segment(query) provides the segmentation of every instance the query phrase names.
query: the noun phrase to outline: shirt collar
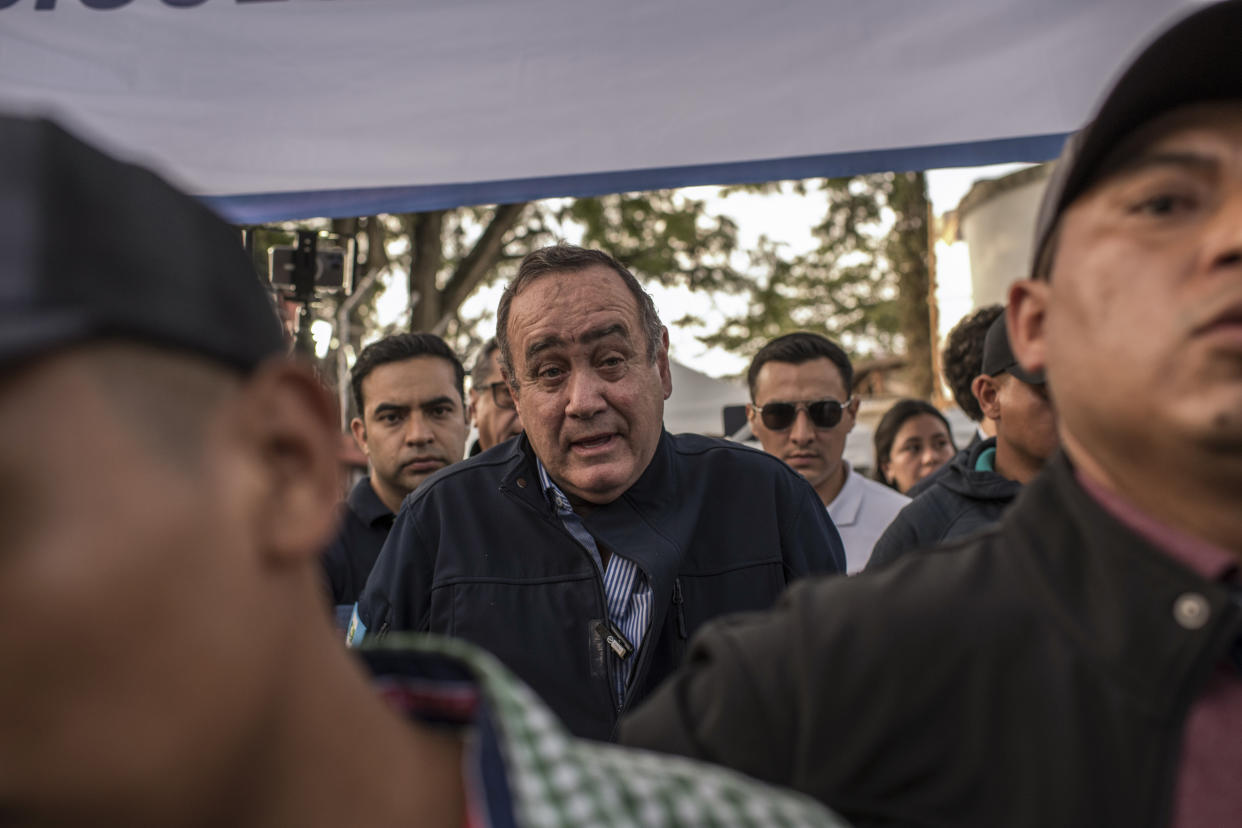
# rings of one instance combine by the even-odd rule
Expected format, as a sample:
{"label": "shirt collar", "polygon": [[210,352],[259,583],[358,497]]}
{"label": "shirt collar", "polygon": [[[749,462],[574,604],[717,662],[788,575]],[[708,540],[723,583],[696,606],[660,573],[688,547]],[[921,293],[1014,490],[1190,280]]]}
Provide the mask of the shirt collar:
{"label": "shirt collar", "polygon": [[1149,543],[1179,563],[1208,580],[1225,580],[1236,571],[1237,562],[1229,552],[1211,543],[1189,535],[1150,516],[1126,499],[1089,476],[1080,468],[1075,468],[1075,476],[1080,485],[1102,508]]}
{"label": "shirt collar", "polygon": [[371,485],[369,477],[363,477],[352,489],[347,500],[350,509],[367,525],[372,526],[382,519],[391,521],[394,516],[393,512],[381,501]]}
{"label": "shirt collar", "polygon": [[845,473],[845,479],[841,489],[827,507],[834,523],[840,525],[851,525],[857,521],[863,498],[863,487],[861,479],[852,470],[848,462],[843,459],[841,462]]}
{"label": "shirt collar", "polygon": [[536,456],[536,466],[542,490],[549,503],[560,512],[573,512],[573,507],[568,498],[560,488],[554,483],[540,459]]}

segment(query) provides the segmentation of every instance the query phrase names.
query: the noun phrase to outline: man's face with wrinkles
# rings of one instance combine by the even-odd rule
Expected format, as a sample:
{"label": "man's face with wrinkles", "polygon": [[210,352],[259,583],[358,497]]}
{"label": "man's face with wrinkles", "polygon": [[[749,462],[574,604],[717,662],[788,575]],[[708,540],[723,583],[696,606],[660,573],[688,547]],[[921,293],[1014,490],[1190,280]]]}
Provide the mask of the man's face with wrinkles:
{"label": "man's face with wrinkles", "polygon": [[437,470],[462,459],[468,426],[462,398],[458,392],[454,367],[448,360],[435,356],[421,356],[377,366],[362,380],[363,416],[352,421],[351,426],[356,440],[370,461],[372,486],[382,501],[396,512],[403,498]]}
{"label": "man's face with wrinkles", "polygon": [[666,332],[656,354],[648,353],[636,302],[619,275],[603,265],[572,273],[549,274],[538,278],[513,299],[508,321],[518,410],[529,440],[554,481],[571,497],[597,504],[610,503],[634,484],[652,460],[662,431],[663,404],[671,392]]}

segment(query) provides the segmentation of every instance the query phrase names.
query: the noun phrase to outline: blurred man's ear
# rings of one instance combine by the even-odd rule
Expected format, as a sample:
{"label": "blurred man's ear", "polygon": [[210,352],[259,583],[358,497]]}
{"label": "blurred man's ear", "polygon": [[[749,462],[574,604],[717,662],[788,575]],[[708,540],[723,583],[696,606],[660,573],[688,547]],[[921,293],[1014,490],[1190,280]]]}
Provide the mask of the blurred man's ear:
{"label": "blurred man's ear", "polygon": [[368,449],[366,443],[366,431],[364,421],[359,417],[354,417],[350,422],[350,430],[356,445],[363,454],[369,456]]}
{"label": "blurred man's ear", "polygon": [[985,417],[997,422],[1001,417],[1001,408],[999,402],[999,385],[997,378],[983,374],[975,377],[971,385],[971,390],[979,405]]}
{"label": "blurred man's ear", "polygon": [[477,402],[479,394],[479,390],[472,387],[468,393],[469,401],[466,407],[466,417],[467,423],[475,423],[477,420]]}
{"label": "blurred man's ear", "polygon": [[[240,423],[259,473],[256,510],[262,547],[276,558],[289,560],[317,558],[334,531],[341,473],[338,455],[337,416],[332,399],[309,368],[281,357],[264,363],[247,381],[240,401]],[[357,438],[360,421],[351,422]]]}
{"label": "blurred man's ear", "polygon": [[1050,283],[1043,280],[1019,280],[1010,287],[1009,300],[1005,311],[1007,330],[1012,352],[1025,371],[1036,373],[1046,371],[1046,351],[1045,322]]}

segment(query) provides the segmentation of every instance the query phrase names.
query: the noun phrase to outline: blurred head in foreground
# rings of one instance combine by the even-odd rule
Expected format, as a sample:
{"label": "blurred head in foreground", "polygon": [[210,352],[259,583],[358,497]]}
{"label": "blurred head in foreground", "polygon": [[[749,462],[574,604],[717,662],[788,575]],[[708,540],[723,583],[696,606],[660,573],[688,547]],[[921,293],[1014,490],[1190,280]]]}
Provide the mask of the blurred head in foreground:
{"label": "blurred head in foreground", "polygon": [[[404,730],[382,707],[352,710],[348,725],[332,709],[337,699],[369,690],[362,672],[341,649],[324,606],[316,558],[333,530],[338,470],[334,406],[311,372],[288,358],[272,305],[230,226],[150,173],[106,157],[47,122],[0,118],[0,379],[0,483],[5,538],[0,566],[0,801],[0,822],[7,824],[251,824],[307,824],[306,815],[339,812],[340,758],[323,749],[347,728]],[[360,755],[352,778],[376,769],[372,758]],[[401,745],[379,750],[409,754],[415,742],[403,736]]]}
{"label": "blurred head in foreground", "polygon": [[1015,283],[1007,310],[1009,336],[1016,359],[1026,371],[1045,373],[1051,398],[1056,403],[1062,445],[1080,472],[1165,524],[1242,552],[1237,492],[1242,491],[1242,72],[1236,57],[1236,34],[1242,23],[1242,3],[1209,5],[1182,20],[1149,45],[1113,85],[1092,122],[1069,140],[1048,184],[1037,221],[1032,279]]}

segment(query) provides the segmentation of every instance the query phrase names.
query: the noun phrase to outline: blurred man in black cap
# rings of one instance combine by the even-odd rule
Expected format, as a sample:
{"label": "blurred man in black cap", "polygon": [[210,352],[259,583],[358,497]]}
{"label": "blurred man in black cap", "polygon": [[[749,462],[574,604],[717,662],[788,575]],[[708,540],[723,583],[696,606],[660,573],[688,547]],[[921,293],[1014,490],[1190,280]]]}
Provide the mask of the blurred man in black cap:
{"label": "blurred man in black cap", "polygon": [[996,522],[1028,482],[1035,477],[1058,447],[1055,419],[1042,372],[1026,372],[1013,356],[1008,339],[1004,314],[995,317],[984,339],[981,370],[970,386],[982,415],[995,425],[996,436],[975,442],[970,449],[958,453],[943,470],[936,473],[923,491],[893,519],[876,544],[867,568],[877,569],[916,549],[925,549],[978,532]]}
{"label": "blurred man in black cap", "polygon": [[1242,824],[1242,676],[1237,655],[1242,624],[1237,575],[1242,556],[1242,59],[1242,2],[1202,6],[1150,44],[1113,86],[1094,118],[1070,143],[1049,185],[1037,230],[1035,278],[1012,287],[1007,315],[1011,345],[1024,371],[1046,372],[1064,448],[1026,488],[995,530],[862,576],[793,587],[777,612],[714,625],[693,644],[686,666],[623,729],[623,740],[709,758],[816,795],[859,825],[1050,826],[1217,826]]}
{"label": "blurred man in black cap", "polygon": [[288,359],[273,309],[231,227],[151,174],[104,157],[48,123],[0,118],[0,433],[0,509],[4,530],[0,571],[0,825],[77,826],[615,825],[641,823],[836,824],[819,805],[729,774],[573,740],[538,701],[491,659],[458,642],[417,638],[352,656],[343,648],[326,611],[317,557],[333,528],[338,469],[335,408],[310,370]]}

